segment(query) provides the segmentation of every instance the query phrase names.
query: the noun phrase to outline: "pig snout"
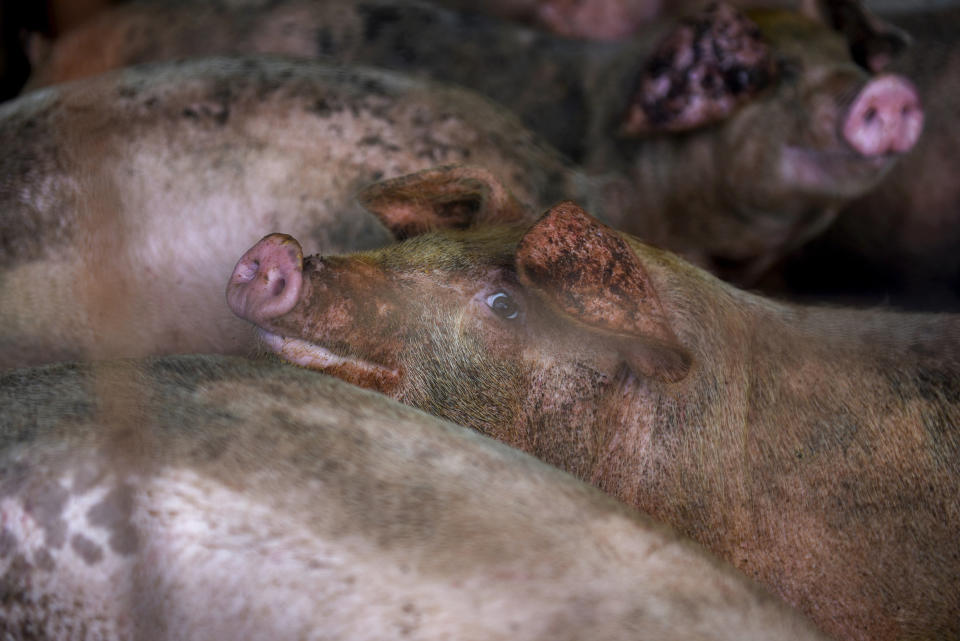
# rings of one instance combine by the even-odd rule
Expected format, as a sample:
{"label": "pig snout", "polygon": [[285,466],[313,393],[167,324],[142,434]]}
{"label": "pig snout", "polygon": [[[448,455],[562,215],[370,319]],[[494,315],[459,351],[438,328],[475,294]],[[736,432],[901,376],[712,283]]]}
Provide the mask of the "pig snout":
{"label": "pig snout", "polygon": [[884,75],[873,78],[856,96],[842,126],[843,138],[858,152],[869,157],[895,153],[905,153],[913,147],[920,135],[923,126],[924,114],[918,94],[912,84],[905,78],[895,75]]}
{"label": "pig snout", "polygon": [[299,298],[303,282],[302,273],[303,263],[302,248],[294,238],[285,234],[272,234],[263,238],[244,254],[237,263],[229,280],[226,295],[228,304],[235,314],[257,325],[286,314],[295,306]]}

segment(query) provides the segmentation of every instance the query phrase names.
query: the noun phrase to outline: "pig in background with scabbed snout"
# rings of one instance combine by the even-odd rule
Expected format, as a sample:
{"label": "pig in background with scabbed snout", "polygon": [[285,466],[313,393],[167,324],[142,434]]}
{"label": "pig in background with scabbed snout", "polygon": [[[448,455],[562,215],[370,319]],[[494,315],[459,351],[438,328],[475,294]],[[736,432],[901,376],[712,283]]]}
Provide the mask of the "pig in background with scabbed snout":
{"label": "pig in background with scabbed snout", "polygon": [[829,15],[817,19],[784,10],[750,12],[749,17],[723,4],[684,19],[658,21],[624,42],[609,44],[570,40],[467,12],[456,12],[425,3],[388,0],[311,2],[302,0],[226,7],[219,2],[177,3],[152,1],[138,2],[105,13],[59,41],[33,78],[36,87],[135,63],[182,57],[260,52],[373,65],[469,87],[517,113],[527,126],[591,173],[611,175],[603,200],[620,204],[606,209],[624,213],[616,220],[602,214],[614,226],[671,249],[739,284],[753,284],[771,265],[830,225],[841,204],[872,189],[900,156],[912,147],[922,127],[922,107],[908,79],[892,74],[870,75],[851,58],[850,48],[864,48],[880,36],[868,32],[840,33]]}
{"label": "pig in background with scabbed snout", "polygon": [[851,202],[842,213],[837,225],[786,263],[782,271],[786,290],[801,292],[821,300],[856,300],[860,304],[886,303],[916,309],[960,311],[960,174],[960,41],[955,37],[960,27],[960,8],[955,6],[937,11],[898,13],[890,18],[914,36],[912,46],[890,66],[912,79],[925,105],[925,129],[915,148],[894,167],[875,190]]}
{"label": "pig in background with scabbed snout", "polygon": [[252,363],[239,358],[182,356],[159,359],[59,365],[0,374],[0,637],[10,641],[122,641],[261,641],[410,639],[414,641],[583,640],[825,641],[802,617],[696,545],[561,472],[480,435],[343,382],[279,363]]}
{"label": "pig in background with scabbed snout", "polygon": [[918,315],[791,306],[741,291],[677,258],[603,226],[570,202],[556,206],[532,227],[498,226],[416,235],[410,220],[422,207],[414,197],[395,204],[393,195],[368,194],[366,204],[391,224],[392,212],[402,211],[408,241],[383,249],[347,256],[303,257],[297,241],[286,235],[267,236],[240,259],[226,291],[234,312],[256,324],[266,348],[297,364],[330,373],[497,438],[571,472],[689,535],[783,596],[837,639],[960,638],[960,594],[955,589],[960,563],[960,321],[952,315]]}

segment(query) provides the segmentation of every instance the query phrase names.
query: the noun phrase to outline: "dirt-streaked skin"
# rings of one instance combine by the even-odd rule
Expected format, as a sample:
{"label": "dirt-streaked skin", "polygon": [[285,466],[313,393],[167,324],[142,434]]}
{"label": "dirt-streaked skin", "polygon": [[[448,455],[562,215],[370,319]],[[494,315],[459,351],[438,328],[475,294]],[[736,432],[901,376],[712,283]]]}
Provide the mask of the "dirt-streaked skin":
{"label": "dirt-streaked skin", "polygon": [[[950,315],[916,315],[789,306],[740,291],[673,256],[609,230],[569,203],[558,206],[532,229],[494,228],[426,234],[389,248],[351,256],[306,258],[299,301],[289,312],[259,323],[270,334],[314,343],[345,359],[329,372],[493,436],[571,472],[695,538],[808,614],[832,637],[846,639],[960,638],[960,594],[955,589],[960,567],[960,320]],[[303,360],[310,344],[287,341],[286,358]],[[375,365],[394,376],[364,379]]]}
{"label": "dirt-streaked skin", "polygon": [[[310,252],[342,252],[374,247],[391,241],[391,234],[354,200],[357,191],[378,180],[451,163],[476,163],[526,206],[550,204],[568,193],[569,167],[506,112],[474,94],[376,71],[261,59],[179,62],[131,71],[29,94],[0,108],[0,234],[0,369],[74,358],[103,358],[189,352],[253,353],[254,344],[245,326],[225,307],[221,283],[243,250],[269,231],[294,230]],[[468,204],[482,209],[483,193],[477,193]]]}
{"label": "dirt-streaked skin", "polygon": [[[241,8],[226,0],[180,3],[152,0],[109,11],[59,41],[32,81],[35,87],[131,64],[182,57],[262,52],[379,66],[470,87],[514,111],[526,125],[590,172],[612,174],[602,214],[611,223],[650,242],[678,251],[736,283],[750,284],[780,258],[819,233],[833,221],[840,205],[874,187],[895,161],[895,156],[867,158],[853,151],[838,133],[849,102],[870,76],[851,59],[849,41],[817,20],[782,11],[752,14],[769,44],[772,60],[783,73],[767,78],[767,66],[748,54],[723,76],[725,88],[678,87],[673,100],[694,105],[706,97],[707,107],[662,109],[655,128],[634,128],[633,107],[650,101],[637,96],[637,88],[661,86],[641,80],[659,65],[685,67],[685,53],[676,52],[664,58],[659,46],[677,26],[673,19],[652,23],[628,40],[613,44],[570,40],[468,12],[454,12],[425,3],[370,0],[255,2]],[[754,48],[725,50],[725,43],[710,38],[694,51],[710,51],[718,42],[722,61]],[[673,121],[693,111],[703,117],[700,122]],[[716,74],[703,72],[704,82],[716,80]],[[711,64],[697,56],[694,68]],[[667,134],[681,124],[686,134]]]}
{"label": "dirt-streaked skin", "polygon": [[623,640],[812,641],[823,639],[806,620],[698,546],[558,470],[468,430],[339,381],[279,363],[251,363],[237,358],[184,356],[161,359],[55,366],[0,374],[0,636],[11,641],[148,640],[157,641],[350,640]]}

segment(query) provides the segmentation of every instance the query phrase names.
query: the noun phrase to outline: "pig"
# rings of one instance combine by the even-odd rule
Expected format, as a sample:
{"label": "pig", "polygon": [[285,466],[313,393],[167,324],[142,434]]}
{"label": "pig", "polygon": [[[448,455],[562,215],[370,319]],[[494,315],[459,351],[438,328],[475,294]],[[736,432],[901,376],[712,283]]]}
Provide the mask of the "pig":
{"label": "pig", "polygon": [[0,102],[18,95],[29,76],[31,60],[36,63],[48,55],[50,43],[53,38],[60,36],[92,16],[110,4],[110,0],[54,0],[25,2],[21,0],[0,0]]}
{"label": "pig", "polygon": [[152,639],[158,641],[217,641],[331,639],[491,640],[662,639],[826,641],[808,621],[698,546],[566,474],[492,440],[338,380],[277,363],[254,363],[235,357],[181,356],[156,359],[58,365],[0,374],[0,586],[0,636],[11,641]]}
{"label": "pig", "polygon": [[860,304],[886,301],[904,308],[934,310],[960,310],[960,186],[960,126],[956,115],[960,112],[960,48],[955,37],[960,20],[960,8],[893,15],[889,18],[915,36],[915,43],[893,66],[913,78],[926,105],[927,126],[916,146],[874,191],[848,203],[838,227],[784,265],[782,287],[786,292],[810,297],[852,300]]}
{"label": "pig", "polygon": [[[479,9],[490,14],[535,25],[552,33],[572,37],[605,40],[625,39],[642,30],[642,26],[665,16],[687,15],[708,6],[712,0],[578,0],[485,0],[481,2],[467,2],[463,0],[442,0],[442,4],[463,9]],[[729,4],[741,9],[782,9],[798,11],[813,18],[820,20],[844,33],[851,42],[851,52],[866,67],[875,71],[909,44],[910,38],[908,34],[874,14],[861,0],[731,0]],[[893,2],[916,10],[916,2],[905,3],[901,0]]]}
{"label": "pig", "polygon": [[473,94],[372,70],[337,68],[319,64],[249,58],[164,64],[36,92],[0,106],[0,209],[0,369],[65,360],[185,353],[250,354],[256,347],[246,327],[224,304],[219,281],[228,277],[238,255],[269,230],[292,229],[313,251],[342,252],[374,247],[394,240],[378,219],[355,202],[354,192],[380,180],[466,160],[491,169],[453,168],[432,182],[444,216],[452,220],[461,210],[511,212],[519,219],[536,214],[525,203],[538,206],[567,194],[566,183],[580,181],[559,156],[532,136],[512,115]]}
{"label": "pig", "polygon": [[289,0],[239,7],[214,0],[203,3],[137,2],[104,14],[60,40],[30,81],[33,88],[125,65],[177,57],[262,52],[380,66],[470,87],[517,113],[525,124],[590,174],[609,174],[613,180],[608,190],[639,215],[627,217],[617,227],[682,254],[737,284],[750,286],[775,263],[830,225],[841,205],[873,188],[901,155],[911,149],[922,129],[923,109],[909,79],[893,74],[869,75],[852,60],[848,40],[822,23],[797,13],[772,10],[745,15],[723,4],[686,18],[655,23],[628,40],[613,44],[569,40],[472,13],[453,12],[430,4],[389,0]]}
{"label": "pig", "polygon": [[[394,246],[348,255],[304,258],[299,243],[285,233],[267,236],[241,257],[227,286],[227,299],[234,312],[256,325],[265,349],[301,366],[328,373],[492,436],[569,472],[689,535],[796,606],[832,638],[881,641],[912,638],[960,639],[960,537],[960,317],[793,306],[735,288],[671,254],[603,225],[574,203],[562,201],[531,226],[482,224],[470,229],[426,231]],[[382,202],[372,202],[388,223],[392,215]]]}

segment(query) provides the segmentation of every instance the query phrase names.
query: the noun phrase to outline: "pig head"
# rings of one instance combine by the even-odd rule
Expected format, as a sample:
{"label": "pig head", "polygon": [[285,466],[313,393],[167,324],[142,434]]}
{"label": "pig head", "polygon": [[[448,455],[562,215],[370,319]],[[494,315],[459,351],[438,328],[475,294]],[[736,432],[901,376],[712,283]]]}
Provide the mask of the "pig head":
{"label": "pig head", "polygon": [[[267,348],[294,363],[328,372],[495,437],[569,471],[689,534],[785,597],[837,638],[896,639],[913,630],[960,632],[953,617],[960,602],[941,593],[960,573],[960,553],[954,532],[960,521],[957,423],[960,374],[956,319],[858,315],[788,307],[736,290],[687,263],[603,226],[573,203],[559,203],[531,228],[508,225],[425,233],[376,252],[301,260],[296,243],[289,236],[269,235],[241,257],[226,293],[234,312],[256,323]],[[373,208],[389,227],[396,211],[408,226],[411,191],[392,203],[382,189]]]}
{"label": "pig head", "polygon": [[[819,20],[783,10],[755,10],[744,14],[722,4],[685,19],[651,51],[639,48],[642,39],[624,45],[623,63],[612,64],[591,86],[599,111],[586,164],[590,168],[621,166],[632,182],[623,206],[609,209],[626,212],[622,219],[606,218],[616,227],[681,253],[730,281],[750,286],[772,265],[829,226],[844,203],[873,189],[901,156],[913,148],[923,129],[923,110],[915,88],[905,76],[888,73],[870,74],[851,57],[849,41]],[[659,212],[666,243],[649,226],[650,217],[636,212]]]}

